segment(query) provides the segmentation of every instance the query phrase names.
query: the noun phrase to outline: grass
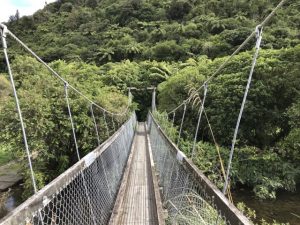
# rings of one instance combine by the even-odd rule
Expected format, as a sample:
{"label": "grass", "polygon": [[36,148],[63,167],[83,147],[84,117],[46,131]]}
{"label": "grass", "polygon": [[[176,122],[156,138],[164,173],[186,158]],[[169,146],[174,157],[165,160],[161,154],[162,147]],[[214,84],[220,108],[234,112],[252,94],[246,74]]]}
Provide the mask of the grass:
{"label": "grass", "polygon": [[12,151],[5,146],[1,145],[0,146],[0,166],[4,165],[6,164],[14,159]]}

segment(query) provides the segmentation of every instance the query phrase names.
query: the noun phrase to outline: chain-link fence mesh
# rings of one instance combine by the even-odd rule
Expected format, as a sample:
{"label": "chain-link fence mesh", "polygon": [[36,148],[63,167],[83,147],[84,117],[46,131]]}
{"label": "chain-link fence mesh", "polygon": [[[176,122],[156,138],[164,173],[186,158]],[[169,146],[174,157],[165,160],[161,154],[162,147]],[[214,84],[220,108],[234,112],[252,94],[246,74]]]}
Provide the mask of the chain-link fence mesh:
{"label": "chain-link fence mesh", "polygon": [[216,224],[220,225],[227,224],[250,224],[247,218],[242,215],[233,205],[228,202],[224,196],[195,166],[191,161],[187,159],[183,153],[173,144],[163,132],[151,114],[149,114],[147,120],[147,125],[150,137],[151,147],[156,168],[159,178],[159,184],[162,188],[162,200],[165,208],[167,209],[168,215],[167,223],[179,225],[212,225]]}
{"label": "chain-link fence mesh", "polygon": [[120,129],[118,132],[94,151],[90,153],[68,170],[21,205],[5,218],[3,219],[1,224],[9,225],[13,224],[40,225],[52,225],[56,224],[73,225],[103,225],[108,223],[115,201],[121,181],[123,172],[129,155],[133,138],[136,121],[136,117],[134,114]]}

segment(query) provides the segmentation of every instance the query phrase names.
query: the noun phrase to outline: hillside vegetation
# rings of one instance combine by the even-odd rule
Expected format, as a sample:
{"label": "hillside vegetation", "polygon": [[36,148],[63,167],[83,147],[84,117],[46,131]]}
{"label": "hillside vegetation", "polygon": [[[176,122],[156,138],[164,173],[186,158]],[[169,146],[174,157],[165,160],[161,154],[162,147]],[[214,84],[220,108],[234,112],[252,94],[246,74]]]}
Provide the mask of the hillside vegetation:
{"label": "hillside vegetation", "polygon": [[[242,0],[162,0],[117,0],[113,1],[105,0],[60,0],[47,6],[32,16],[17,18],[10,18],[14,21],[9,23],[9,28],[30,45],[44,59],[49,62],[57,59],[74,60],[81,60],[99,65],[110,61],[114,62],[126,59],[138,61],[144,60],[173,61],[181,61],[201,55],[206,55],[210,58],[228,55],[246,38],[253,29],[270,11],[279,1],[267,0],[254,0],[250,1]],[[291,0],[276,16],[264,30],[264,39],[263,48],[268,49],[279,49],[289,47],[293,47],[299,43],[299,31],[300,27],[299,8],[297,1]],[[253,44],[249,44],[246,49],[251,49]]]}
{"label": "hillside vegetation", "polygon": [[[12,17],[7,27],[59,72],[74,83],[98,103],[113,110],[123,109],[127,102],[127,87],[132,86],[142,88],[152,85],[158,86],[158,110],[169,111],[185,99],[191,87],[199,87],[251,32],[279,1],[269,0],[174,0],[170,1],[150,0],[114,0],[60,0],[47,6],[33,15],[20,18]],[[291,0],[283,7],[263,30],[263,42],[242,122],[239,134],[238,149],[234,158],[232,185],[244,184],[252,188],[259,198],[276,198],[276,190],[283,189],[293,191],[299,181],[300,169],[300,62],[300,2]],[[25,53],[13,40],[9,39],[9,50],[27,125],[32,150],[40,153],[34,167],[39,179],[39,187],[43,186],[76,161],[68,121],[61,122],[61,118],[66,118],[67,113],[64,107],[62,86],[39,64]],[[208,98],[206,104],[206,111],[226,164],[230,144],[251,63],[255,40],[253,39],[209,85]],[[17,149],[18,154],[24,154],[16,115],[11,113],[15,108],[6,76],[0,76],[5,88],[0,88],[0,141],[5,149]],[[203,119],[198,139],[196,163],[220,188],[223,182],[220,174],[220,167],[207,122]],[[73,104],[76,120],[80,151],[86,153],[96,146],[95,138],[91,136],[93,127],[89,115],[89,108],[73,93]],[[180,146],[189,156],[197,117],[198,108],[189,106],[183,136],[180,142]],[[140,91],[135,93],[136,107],[142,111],[141,116],[145,116],[151,97],[150,93]],[[162,117],[171,136],[176,140],[177,132]],[[182,111],[175,116],[175,128],[179,126]],[[0,70],[3,74],[7,68],[1,59]],[[28,190],[30,190],[30,180],[27,178]]]}

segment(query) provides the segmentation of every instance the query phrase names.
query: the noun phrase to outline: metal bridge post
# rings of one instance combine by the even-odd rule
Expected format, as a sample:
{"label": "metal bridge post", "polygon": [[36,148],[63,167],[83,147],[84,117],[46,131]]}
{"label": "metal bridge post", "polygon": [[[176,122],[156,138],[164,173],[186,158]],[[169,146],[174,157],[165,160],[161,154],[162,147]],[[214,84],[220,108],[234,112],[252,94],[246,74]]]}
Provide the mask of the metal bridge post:
{"label": "metal bridge post", "polygon": [[152,108],[152,113],[156,111],[156,89],[154,86],[152,94],[152,105],[151,110]]}
{"label": "metal bridge post", "polygon": [[128,105],[131,105],[132,103],[132,96],[131,89],[133,88],[129,87],[128,90]]}

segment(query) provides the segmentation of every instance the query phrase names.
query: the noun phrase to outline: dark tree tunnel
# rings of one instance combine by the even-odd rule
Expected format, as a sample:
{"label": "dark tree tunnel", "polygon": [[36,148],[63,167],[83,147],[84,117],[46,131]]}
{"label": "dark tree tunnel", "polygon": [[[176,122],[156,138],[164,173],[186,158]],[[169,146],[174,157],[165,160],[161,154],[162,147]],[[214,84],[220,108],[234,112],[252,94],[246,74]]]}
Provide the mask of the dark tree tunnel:
{"label": "dark tree tunnel", "polygon": [[138,105],[138,107],[136,111],[138,121],[146,121],[147,115],[149,110],[151,110],[152,96],[152,90],[148,90],[145,88],[146,89],[141,89],[135,90],[137,89],[132,89],[131,91],[133,98],[133,102],[137,103]]}

